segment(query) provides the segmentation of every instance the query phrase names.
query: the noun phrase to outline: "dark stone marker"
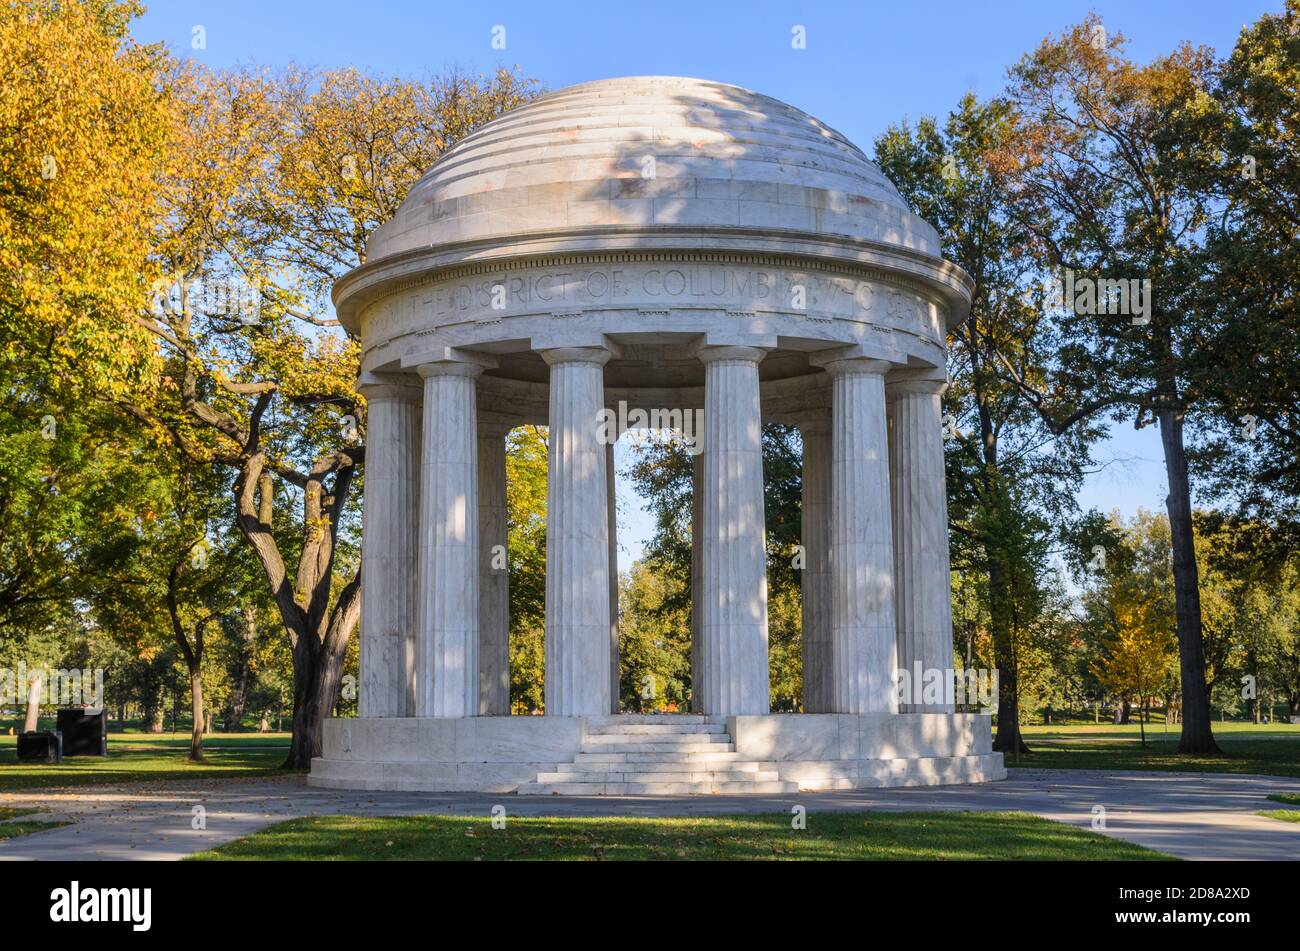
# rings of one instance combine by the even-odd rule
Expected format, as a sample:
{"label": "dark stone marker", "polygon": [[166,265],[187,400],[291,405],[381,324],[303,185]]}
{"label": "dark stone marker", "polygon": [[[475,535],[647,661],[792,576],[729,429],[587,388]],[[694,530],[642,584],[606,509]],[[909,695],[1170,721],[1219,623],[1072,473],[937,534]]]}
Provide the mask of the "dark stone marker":
{"label": "dark stone marker", "polygon": [[71,708],[57,710],[57,729],[63,735],[63,756],[107,756],[107,710],[102,710],[93,714],[82,708]]}
{"label": "dark stone marker", "polygon": [[17,758],[19,762],[39,762],[56,764],[62,761],[62,735],[56,731],[35,731],[19,734],[17,738]]}

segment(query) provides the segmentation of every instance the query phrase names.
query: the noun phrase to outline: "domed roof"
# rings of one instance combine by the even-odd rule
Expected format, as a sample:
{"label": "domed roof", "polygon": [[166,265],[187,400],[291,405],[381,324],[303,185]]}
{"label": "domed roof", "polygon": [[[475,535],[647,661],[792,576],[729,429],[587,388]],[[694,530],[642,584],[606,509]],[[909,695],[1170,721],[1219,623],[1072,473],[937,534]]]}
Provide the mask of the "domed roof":
{"label": "domed roof", "polygon": [[406,252],[539,235],[557,236],[649,232],[659,240],[672,235],[709,234],[714,243],[728,234],[763,233],[843,239],[891,246],[936,259],[942,254],[935,230],[912,212],[894,187],[860,149],[818,119],[775,99],[730,84],[676,77],[630,77],[584,83],[551,93],[493,120],[451,148],[412,189],[396,216],[373,233],[367,248],[368,264]]}

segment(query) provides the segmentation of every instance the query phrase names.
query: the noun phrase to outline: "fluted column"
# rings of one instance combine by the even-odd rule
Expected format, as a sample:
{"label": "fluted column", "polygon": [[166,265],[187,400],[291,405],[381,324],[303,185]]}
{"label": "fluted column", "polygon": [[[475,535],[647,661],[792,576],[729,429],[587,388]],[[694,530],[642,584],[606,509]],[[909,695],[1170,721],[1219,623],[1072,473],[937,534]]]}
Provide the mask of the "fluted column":
{"label": "fluted column", "polygon": [[417,527],[421,434],[420,386],[364,383],[359,387],[367,401],[365,481],[362,547],[362,577],[359,674],[359,712],[361,717],[408,717],[414,715],[414,660],[417,620]]}
{"label": "fluted column", "polygon": [[541,351],[550,368],[545,657],[545,713],[554,716],[607,715],[611,709],[611,647],[606,452],[598,437],[598,416],[603,407],[603,366],[611,354],[601,348],[566,348]]}
{"label": "fluted column", "polygon": [[703,578],[703,484],[704,460],[702,452],[692,456],[692,524],[691,557],[691,640],[690,657],[692,685],[690,709],[692,713],[700,713],[702,709],[701,627],[702,623],[704,595]]}
{"label": "fluted column", "polygon": [[422,489],[420,515],[420,634],[417,644],[416,711],[421,717],[471,717],[479,713],[479,555],[477,497],[478,491],[475,380],[482,368],[469,363],[446,361],[419,366],[424,385]]}
{"label": "fluted column", "polygon": [[833,377],[832,393],[831,558],[833,675],[834,712],[856,714],[898,711],[892,680],[897,667],[893,580],[893,558],[884,375],[890,364],[877,360],[849,359],[826,364]]}
{"label": "fluted column", "polygon": [[480,551],[479,634],[479,714],[487,716],[504,716],[509,714],[509,576],[505,554],[507,543],[506,437],[510,430],[509,424],[495,421],[479,424],[477,452],[478,464],[478,518]]}
{"label": "fluted column", "polygon": [[700,632],[701,711],[711,715],[766,714],[769,710],[767,589],[760,400],[758,365],[765,353],[758,348],[717,346],[702,348],[697,354],[705,364],[703,535],[703,611]]}
{"label": "fluted column", "polygon": [[617,540],[616,477],[614,459],[614,443],[606,445],[606,468],[608,527],[610,622],[611,679],[611,712],[617,714],[620,710],[620,654],[619,631],[619,602]]}
{"label": "fluted column", "polygon": [[801,573],[802,610],[802,632],[803,710],[809,713],[828,713],[834,710],[832,691],[831,586],[830,563],[831,529],[830,521],[832,445],[830,418],[801,423],[800,429],[803,446],[801,515],[801,541],[804,553],[804,566]]}
{"label": "fluted column", "polygon": [[[907,672],[913,698],[921,700],[926,678],[953,667],[949,554],[942,425],[941,395],[946,387],[945,380],[913,380],[889,385],[888,395],[895,578],[895,596],[899,666]],[[937,703],[906,703],[900,708],[905,712],[952,712],[956,707],[946,702],[946,692],[926,695],[941,700]],[[947,691],[947,679],[939,681],[938,691]]]}

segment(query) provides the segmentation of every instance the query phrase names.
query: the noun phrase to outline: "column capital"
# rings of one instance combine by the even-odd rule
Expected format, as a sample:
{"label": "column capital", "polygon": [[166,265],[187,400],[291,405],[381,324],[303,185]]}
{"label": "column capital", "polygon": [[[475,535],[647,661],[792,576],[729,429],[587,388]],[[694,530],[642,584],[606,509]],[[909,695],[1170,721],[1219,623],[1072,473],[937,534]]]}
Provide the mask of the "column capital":
{"label": "column capital", "polygon": [[820,358],[814,353],[809,360],[810,364],[820,366],[832,375],[870,374],[883,376],[897,366],[886,360],[856,356],[836,356]]}
{"label": "column capital", "polygon": [[726,345],[704,344],[694,348],[694,356],[704,364],[725,361],[751,363],[757,364],[767,355],[767,349],[759,347],[740,345]]}
{"label": "column capital", "polygon": [[408,374],[380,374],[364,372],[359,375],[354,387],[367,401],[388,400],[417,404],[422,401],[423,393],[420,383]]}
{"label": "column capital", "polygon": [[946,374],[936,370],[927,370],[923,371],[903,371],[890,375],[886,380],[886,396],[891,399],[908,394],[941,395],[948,389],[950,382]]}
{"label": "column capital", "polygon": [[603,346],[581,346],[575,347],[548,348],[537,351],[544,361],[550,366],[566,364],[593,364],[603,367],[614,355],[611,349]]}
{"label": "column capital", "polygon": [[435,377],[460,376],[473,378],[479,376],[485,368],[479,363],[450,360],[445,361],[435,361],[418,365],[416,369],[421,378],[426,380]]}
{"label": "column capital", "polygon": [[[444,345],[438,345],[403,357],[400,364],[405,371],[413,369],[423,378],[441,375],[465,375],[476,376],[484,369],[495,368],[498,364],[496,359],[489,355]],[[455,369],[459,367],[473,368],[473,371]]]}

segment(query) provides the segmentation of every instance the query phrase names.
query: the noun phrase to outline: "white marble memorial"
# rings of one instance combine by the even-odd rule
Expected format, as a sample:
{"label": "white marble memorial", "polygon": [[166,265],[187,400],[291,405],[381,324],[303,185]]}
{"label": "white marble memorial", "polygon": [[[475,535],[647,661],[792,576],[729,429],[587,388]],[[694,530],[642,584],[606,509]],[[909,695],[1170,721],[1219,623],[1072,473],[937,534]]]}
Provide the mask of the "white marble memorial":
{"label": "white marble memorial", "polygon": [[[953,667],[941,421],[946,331],[968,312],[971,280],[941,256],[939,238],[856,146],[816,119],[772,98],[722,83],[663,76],[596,81],[551,93],[486,125],[457,144],[413,187],[397,214],[369,239],[365,265],[342,277],[333,291],[339,317],[363,342],[361,389],[368,404],[359,718],[329,720],[309,783],[338,788],[596,794],[764,792],[987,780],[1006,775],[985,715],[896,694],[897,672]],[[601,441],[598,413],[623,407],[680,427],[686,413],[703,412],[693,476],[691,714],[636,716],[618,714],[618,630],[611,446]],[[523,423],[549,426],[544,716],[509,716],[509,576],[493,556],[506,541],[506,433]],[[761,431],[770,421],[798,426],[804,442],[803,534],[804,714],[769,714],[766,552]]]}

